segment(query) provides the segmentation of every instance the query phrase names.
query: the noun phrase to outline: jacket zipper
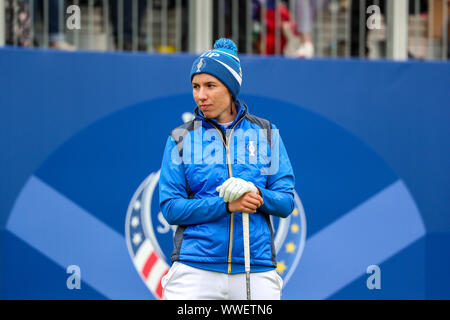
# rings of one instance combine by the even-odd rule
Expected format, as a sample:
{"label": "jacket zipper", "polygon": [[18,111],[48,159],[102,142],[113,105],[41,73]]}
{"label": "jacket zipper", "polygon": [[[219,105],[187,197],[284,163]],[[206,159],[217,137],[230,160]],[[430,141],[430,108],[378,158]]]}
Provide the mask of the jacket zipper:
{"label": "jacket zipper", "polygon": [[[220,131],[213,122],[209,121],[219,133],[221,137],[223,143],[225,147],[226,153],[227,162],[228,170],[229,177],[232,177],[232,173],[230,156],[229,149],[229,138],[230,138],[233,131],[236,126],[244,117],[241,117],[234,125],[231,129],[228,136],[227,136]],[[228,274],[231,274],[232,269],[232,265],[231,261],[232,255],[233,232],[234,218],[234,213],[231,213],[230,216],[229,242],[228,249],[228,255],[227,259],[228,265]],[[224,139],[225,136],[225,141]]]}

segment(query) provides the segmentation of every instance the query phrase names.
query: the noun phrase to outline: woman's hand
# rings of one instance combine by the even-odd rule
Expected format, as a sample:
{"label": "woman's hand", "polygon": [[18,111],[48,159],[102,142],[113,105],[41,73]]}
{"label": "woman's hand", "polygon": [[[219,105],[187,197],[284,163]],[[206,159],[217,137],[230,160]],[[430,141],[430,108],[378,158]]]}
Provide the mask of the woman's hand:
{"label": "woman's hand", "polygon": [[216,188],[216,191],[219,192],[219,196],[224,198],[224,202],[231,202],[238,199],[243,195],[248,192],[258,193],[258,189],[256,187],[252,182],[246,181],[242,179],[234,177],[231,177],[225,181],[222,185]]}
{"label": "woman's hand", "polygon": [[247,192],[239,198],[233,201],[229,202],[228,207],[229,211],[234,212],[238,212],[255,213],[256,211],[264,202],[261,196],[255,193],[249,192]]}

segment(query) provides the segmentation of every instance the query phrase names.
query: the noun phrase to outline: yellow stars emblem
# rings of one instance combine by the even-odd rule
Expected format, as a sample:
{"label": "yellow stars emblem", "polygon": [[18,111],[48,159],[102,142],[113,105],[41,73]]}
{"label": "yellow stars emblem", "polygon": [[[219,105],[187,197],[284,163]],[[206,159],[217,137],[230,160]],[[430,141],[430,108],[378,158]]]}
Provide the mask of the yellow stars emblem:
{"label": "yellow stars emblem", "polygon": [[289,273],[289,270],[296,267],[297,262],[295,259],[297,252],[301,246],[301,237],[303,230],[301,225],[302,221],[303,212],[296,207],[291,213],[290,221],[288,226],[283,226],[284,230],[283,232],[286,232],[285,237],[283,240],[283,245],[280,246],[278,252],[280,260],[277,263],[276,271],[280,276],[284,276]]}
{"label": "yellow stars emblem", "polygon": [[295,251],[296,247],[294,243],[292,242],[290,242],[285,245],[286,249],[286,252],[289,253],[293,253]]}
{"label": "yellow stars emblem", "polygon": [[283,274],[283,273],[287,268],[287,267],[284,262],[285,261],[279,261],[277,264],[276,270],[279,274]]}
{"label": "yellow stars emblem", "polygon": [[297,216],[298,216],[298,209],[296,208],[292,211],[292,215]]}

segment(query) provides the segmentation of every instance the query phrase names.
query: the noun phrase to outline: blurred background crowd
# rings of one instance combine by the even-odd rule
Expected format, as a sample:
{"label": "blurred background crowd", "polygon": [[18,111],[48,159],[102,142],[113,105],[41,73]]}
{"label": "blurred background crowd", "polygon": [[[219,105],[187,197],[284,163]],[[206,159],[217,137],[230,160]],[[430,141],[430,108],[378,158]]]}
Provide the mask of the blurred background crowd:
{"label": "blurred background crowd", "polygon": [[201,52],[210,47],[214,40],[220,37],[228,37],[236,42],[241,53],[265,55],[282,55],[297,58],[328,57],[342,57],[412,59],[448,59],[449,18],[450,0],[244,0],[46,0],[0,0],[0,45],[53,48],[63,50],[136,51],[170,53],[179,52]]}

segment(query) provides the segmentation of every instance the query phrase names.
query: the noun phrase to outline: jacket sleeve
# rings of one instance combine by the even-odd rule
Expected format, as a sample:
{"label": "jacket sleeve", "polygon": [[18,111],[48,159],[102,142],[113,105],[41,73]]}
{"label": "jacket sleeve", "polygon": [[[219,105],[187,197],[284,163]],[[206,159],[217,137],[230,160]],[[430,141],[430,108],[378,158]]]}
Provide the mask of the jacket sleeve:
{"label": "jacket sleeve", "polygon": [[268,174],[267,183],[265,188],[259,187],[264,203],[259,209],[260,212],[285,218],[294,210],[294,195],[295,179],[292,167],[285,147],[278,130],[275,125],[272,125],[272,138],[271,155],[270,170],[265,174]]}
{"label": "jacket sleeve", "polygon": [[185,173],[184,166],[180,157],[178,149],[173,139],[170,135],[166,144],[162,162],[159,184],[159,191],[160,207],[163,215],[168,223],[174,225],[187,225],[198,224],[216,220],[227,215],[226,204],[219,196],[202,199],[188,199]]}

